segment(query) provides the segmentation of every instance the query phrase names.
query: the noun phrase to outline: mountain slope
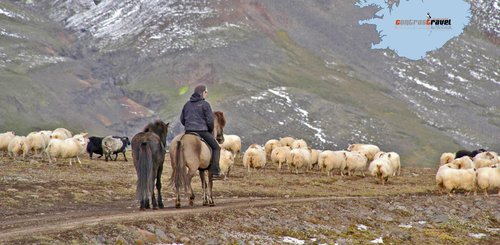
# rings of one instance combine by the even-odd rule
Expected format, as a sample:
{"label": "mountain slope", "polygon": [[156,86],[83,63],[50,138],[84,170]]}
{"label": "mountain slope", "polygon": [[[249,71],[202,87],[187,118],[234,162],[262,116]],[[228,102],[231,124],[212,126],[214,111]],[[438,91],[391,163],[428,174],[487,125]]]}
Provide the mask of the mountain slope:
{"label": "mountain slope", "polygon": [[[210,92],[209,100],[215,109],[223,110],[228,118],[227,132],[242,135],[245,145],[287,135],[304,138],[315,147],[327,149],[345,148],[349,143],[358,142],[375,143],[383,149],[401,152],[406,164],[432,165],[442,151],[454,151],[462,147],[482,147],[499,149],[500,123],[498,74],[494,67],[499,67],[498,30],[484,21],[495,12],[493,4],[482,2],[473,4],[473,19],[463,34],[427,56],[424,60],[413,62],[395,56],[391,51],[369,50],[370,43],[379,39],[373,27],[357,25],[357,21],[372,16],[374,9],[359,9],[351,2],[337,0],[327,1],[291,1],[286,0],[236,1],[102,1],[98,4],[85,0],[42,0],[31,4],[9,1],[0,3],[0,8],[11,16],[0,13],[2,36],[0,53],[6,58],[0,67],[2,109],[0,113],[1,131],[14,129],[24,133],[34,129],[64,126],[76,131],[86,130],[94,134],[124,134],[132,136],[147,122],[159,117],[175,123],[170,137],[182,130],[177,119],[182,105],[190,93],[182,94],[181,89],[201,83],[208,84]],[[25,57],[36,57],[33,62]]]}

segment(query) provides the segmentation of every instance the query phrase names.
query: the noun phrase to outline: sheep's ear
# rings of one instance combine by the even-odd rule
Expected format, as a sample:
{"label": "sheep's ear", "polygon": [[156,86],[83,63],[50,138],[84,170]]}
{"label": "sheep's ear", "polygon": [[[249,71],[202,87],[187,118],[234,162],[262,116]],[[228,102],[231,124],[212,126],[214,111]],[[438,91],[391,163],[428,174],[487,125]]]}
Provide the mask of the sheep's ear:
{"label": "sheep's ear", "polygon": [[388,155],[389,159],[391,156],[390,152]]}

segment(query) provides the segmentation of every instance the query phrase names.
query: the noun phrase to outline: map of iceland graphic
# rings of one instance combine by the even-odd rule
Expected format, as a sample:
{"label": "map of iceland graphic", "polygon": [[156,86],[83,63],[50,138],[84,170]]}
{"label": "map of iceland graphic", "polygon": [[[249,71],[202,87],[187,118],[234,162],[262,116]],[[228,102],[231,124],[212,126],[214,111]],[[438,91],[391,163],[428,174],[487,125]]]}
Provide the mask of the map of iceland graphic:
{"label": "map of iceland graphic", "polygon": [[372,49],[391,49],[398,55],[413,60],[418,60],[424,58],[427,52],[441,48],[448,41],[460,35],[471,19],[470,4],[462,0],[442,0],[438,1],[432,0],[402,0],[399,4],[390,6],[383,0],[360,0],[355,4],[361,8],[371,6],[375,6],[380,9],[373,18],[359,21],[360,25],[368,24],[375,25],[381,39],[379,43],[372,43]]}

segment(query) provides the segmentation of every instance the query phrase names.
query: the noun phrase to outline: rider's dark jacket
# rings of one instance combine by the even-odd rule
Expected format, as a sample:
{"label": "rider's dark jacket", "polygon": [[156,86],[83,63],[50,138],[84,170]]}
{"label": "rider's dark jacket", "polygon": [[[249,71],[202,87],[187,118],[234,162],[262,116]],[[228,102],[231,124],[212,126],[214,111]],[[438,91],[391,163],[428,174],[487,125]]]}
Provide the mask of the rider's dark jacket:
{"label": "rider's dark jacket", "polygon": [[214,128],[214,120],[213,113],[211,107],[209,103],[203,99],[202,95],[195,92],[191,97],[189,101],[184,105],[180,118],[181,123],[184,125],[186,131],[205,131],[212,132]]}

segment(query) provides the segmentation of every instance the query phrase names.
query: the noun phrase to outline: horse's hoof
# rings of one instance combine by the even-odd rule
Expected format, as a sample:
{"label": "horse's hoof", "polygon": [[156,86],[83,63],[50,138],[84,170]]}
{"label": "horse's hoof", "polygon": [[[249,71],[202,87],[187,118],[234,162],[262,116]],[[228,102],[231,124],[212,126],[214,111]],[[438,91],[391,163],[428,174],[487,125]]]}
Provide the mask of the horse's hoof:
{"label": "horse's hoof", "polygon": [[163,209],[164,207],[163,203],[162,205],[161,203],[159,206],[160,209]]}
{"label": "horse's hoof", "polygon": [[203,206],[209,206],[209,204],[207,203],[203,203]]}
{"label": "horse's hoof", "polygon": [[176,204],[175,207],[176,208],[181,208],[181,205],[180,204]]}
{"label": "horse's hoof", "polygon": [[158,208],[157,207],[153,207],[153,210],[157,210]]}
{"label": "horse's hoof", "polygon": [[189,204],[190,206],[194,206],[194,202],[190,201]]}
{"label": "horse's hoof", "polygon": [[209,204],[210,207],[214,207],[215,205],[215,203],[213,203]]}
{"label": "horse's hoof", "polygon": [[145,209],[146,208],[142,207],[141,206],[140,211],[145,211]]}

